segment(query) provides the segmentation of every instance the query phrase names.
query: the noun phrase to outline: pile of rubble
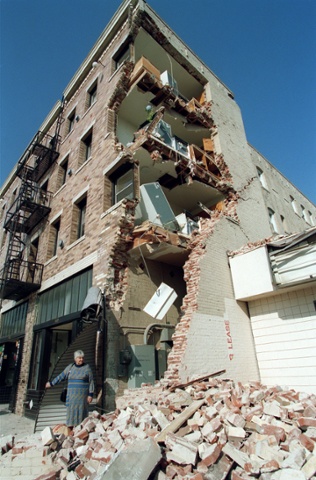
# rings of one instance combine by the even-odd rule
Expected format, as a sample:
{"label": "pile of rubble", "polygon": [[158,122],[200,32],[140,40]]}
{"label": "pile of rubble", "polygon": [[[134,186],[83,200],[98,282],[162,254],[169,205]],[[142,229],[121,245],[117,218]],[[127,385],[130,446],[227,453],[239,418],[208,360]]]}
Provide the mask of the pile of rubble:
{"label": "pile of rubble", "polygon": [[[56,479],[69,480],[83,479],[128,480],[221,480],[225,479],[240,480],[255,478],[262,480],[297,480],[316,479],[316,396],[283,389],[279,387],[268,388],[257,382],[244,384],[212,377],[185,385],[171,388],[161,383],[139,389],[126,390],[123,397],[118,398],[116,411],[101,415],[95,411],[70,435],[67,427],[60,425],[52,429],[46,428],[42,433],[42,465],[49,459],[50,471],[34,478],[50,480]],[[14,458],[25,454],[30,444],[17,444],[6,454]]]}

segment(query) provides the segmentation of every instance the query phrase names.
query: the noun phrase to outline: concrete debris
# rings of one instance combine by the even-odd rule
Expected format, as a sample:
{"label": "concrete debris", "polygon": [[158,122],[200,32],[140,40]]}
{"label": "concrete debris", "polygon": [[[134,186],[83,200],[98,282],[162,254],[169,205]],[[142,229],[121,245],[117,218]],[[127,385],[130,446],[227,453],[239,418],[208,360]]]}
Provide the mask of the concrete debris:
{"label": "concrete debris", "polygon": [[117,400],[117,410],[106,414],[101,414],[95,411],[71,432],[65,425],[58,425],[53,428],[46,428],[38,439],[33,436],[15,443],[9,451],[3,453],[0,463],[0,478],[19,476],[17,471],[29,472],[24,480],[75,480],[82,479],[105,480],[118,479],[145,480],[244,480],[254,478],[261,480],[316,480],[316,395],[284,390],[277,386],[268,388],[258,382],[240,383],[211,376],[179,388],[169,388],[163,381],[154,385],[145,385],[139,389],[128,389]]}

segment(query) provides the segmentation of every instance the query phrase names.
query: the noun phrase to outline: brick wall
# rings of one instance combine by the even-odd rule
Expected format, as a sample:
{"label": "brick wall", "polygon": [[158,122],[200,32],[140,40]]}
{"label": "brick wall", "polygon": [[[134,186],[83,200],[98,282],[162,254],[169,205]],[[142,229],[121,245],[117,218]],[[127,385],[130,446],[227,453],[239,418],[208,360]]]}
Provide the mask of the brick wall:
{"label": "brick wall", "polygon": [[171,381],[179,381],[184,382],[195,377],[224,369],[228,377],[240,380],[258,379],[258,371],[250,323],[245,303],[235,301],[226,252],[231,244],[243,244],[245,240],[244,234],[238,226],[222,215],[212,227],[209,221],[203,232],[202,238],[196,239],[196,246],[184,268],[188,294],[184,299],[183,306],[184,314],[176,330],[174,337],[174,347],[169,357],[169,367],[166,377]]}
{"label": "brick wall", "polygon": [[16,404],[15,413],[19,415],[23,415],[24,411],[24,402],[26,398],[26,394],[28,385],[29,376],[31,368],[31,357],[33,349],[33,327],[35,323],[36,317],[36,307],[35,298],[33,297],[29,302],[28,312],[25,325],[25,332],[22,355],[22,360],[19,379],[18,381],[17,400]]}

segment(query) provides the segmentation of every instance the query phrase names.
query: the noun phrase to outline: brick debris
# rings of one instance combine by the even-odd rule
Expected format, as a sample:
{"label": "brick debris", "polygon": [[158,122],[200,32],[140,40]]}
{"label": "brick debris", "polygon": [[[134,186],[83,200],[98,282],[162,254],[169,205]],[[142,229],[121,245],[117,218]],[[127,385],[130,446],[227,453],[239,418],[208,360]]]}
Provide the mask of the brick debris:
{"label": "brick debris", "polygon": [[316,480],[316,395],[287,390],[277,386],[267,387],[258,382],[242,383],[210,376],[181,386],[170,386],[163,380],[155,385],[146,385],[139,389],[128,389],[117,399],[115,411],[103,415],[95,411],[71,432],[65,425],[58,425],[53,428],[47,427],[41,434],[41,443],[32,436],[2,449],[1,467],[3,478],[13,465],[22,465],[26,458],[37,458],[37,464],[42,463],[42,474],[24,478],[40,480],[112,479],[125,478],[132,480],[247,480],[254,478],[261,480]]}

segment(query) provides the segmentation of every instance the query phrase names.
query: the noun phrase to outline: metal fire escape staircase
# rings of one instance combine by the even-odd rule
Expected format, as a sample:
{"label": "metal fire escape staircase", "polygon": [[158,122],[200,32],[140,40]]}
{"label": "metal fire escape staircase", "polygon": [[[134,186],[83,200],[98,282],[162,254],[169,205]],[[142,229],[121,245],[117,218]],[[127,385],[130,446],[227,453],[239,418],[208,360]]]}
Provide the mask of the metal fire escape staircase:
{"label": "metal fire escape staircase", "polygon": [[0,274],[0,298],[18,301],[26,296],[39,289],[42,281],[43,265],[36,262],[36,252],[32,251],[30,235],[36,227],[40,226],[50,212],[50,203],[52,194],[39,186],[38,183],[44,175],[56,161],[59,155],[58,149],[60,141],[59,133],[62,119],[61,112],[57,120],[56,133],[52,136],[39,131],[33,139],[18,163],[16,174],[21,180],[19,192],[7,213],[4,224],[4,228],[9,234],[9,239],[5,262]]}

